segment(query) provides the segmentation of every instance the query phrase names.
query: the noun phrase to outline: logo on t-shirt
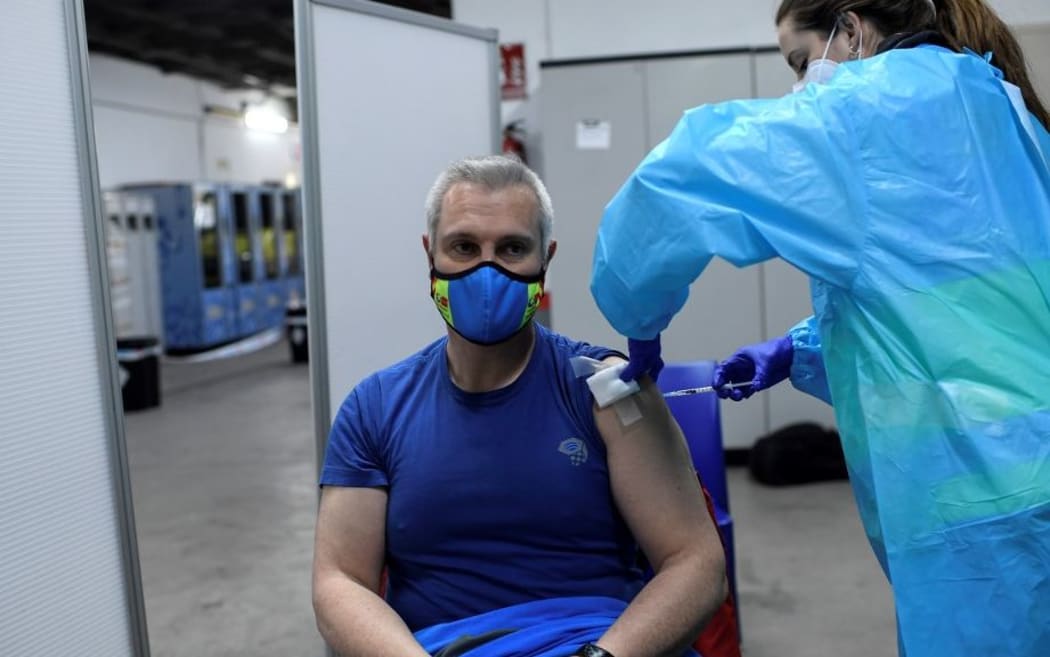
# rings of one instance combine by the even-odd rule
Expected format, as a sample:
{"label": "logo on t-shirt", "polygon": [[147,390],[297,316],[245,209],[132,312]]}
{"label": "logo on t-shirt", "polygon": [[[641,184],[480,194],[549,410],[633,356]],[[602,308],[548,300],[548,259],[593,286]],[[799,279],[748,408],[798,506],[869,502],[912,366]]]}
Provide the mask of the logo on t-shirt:
{"label": "logo on t-shirt", "polygon": [[559,448],[559,452],[567,455],[574,466],[578,466],[587,461],[588,455],[588,451],[584,442],[578,438],[568,438],[560,443]]}

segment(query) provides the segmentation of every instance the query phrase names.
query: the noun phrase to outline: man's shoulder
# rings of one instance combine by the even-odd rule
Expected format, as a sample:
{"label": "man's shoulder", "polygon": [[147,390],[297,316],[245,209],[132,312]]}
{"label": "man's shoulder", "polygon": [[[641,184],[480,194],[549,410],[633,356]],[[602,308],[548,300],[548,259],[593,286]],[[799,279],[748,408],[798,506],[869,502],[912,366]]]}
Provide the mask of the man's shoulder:
{"label": "man's shoulder", "polygon": [[369,377],[384,383],[398,382],[416,375],[421,371],[440,364],[439,359],[444,357],[448,337],[441,337],[409,356],[389,366],[374,373]]}
{"label": "man's shoulder", "polygon": [[563,359],[567,361],[575,356],[583,356],[599,360],[603,360],[611,356],[627,359],[623,353],[615,349],[574,339],[541,326],[537,325],[539,339],[544,342],[559,360]]}
{"label": "man's shoulder", "polygon": [[356,397],[357,403],[378,401],[382,398],[394,397],[401,391],[409,390],[429,371],[440,364],[447,338],[442,337],[402,360],[368,375],[353,388],[344,402],[344,406]]}

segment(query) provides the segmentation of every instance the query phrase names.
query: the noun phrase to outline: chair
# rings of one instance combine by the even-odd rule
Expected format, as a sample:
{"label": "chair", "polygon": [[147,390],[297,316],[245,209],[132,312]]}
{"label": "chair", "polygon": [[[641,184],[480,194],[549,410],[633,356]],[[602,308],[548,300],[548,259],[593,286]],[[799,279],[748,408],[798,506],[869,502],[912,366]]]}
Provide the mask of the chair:
{"label": "chair", "polygon": [[[733,599],[736,603],[737,623],[739,629],[739,599],[736,586],[733,523],[730,513],[718,397],[713,394],[699,394],[666,399],[668,407],[682,430],[687,442],[695,470],[714,502],[716,521],[722,537],[726,554],[726,568]],[[668,364],[659,375],[658,387],[664,393],[679,389],[706,386],[710,385],[716,363],[712,361],[695,361]]]}

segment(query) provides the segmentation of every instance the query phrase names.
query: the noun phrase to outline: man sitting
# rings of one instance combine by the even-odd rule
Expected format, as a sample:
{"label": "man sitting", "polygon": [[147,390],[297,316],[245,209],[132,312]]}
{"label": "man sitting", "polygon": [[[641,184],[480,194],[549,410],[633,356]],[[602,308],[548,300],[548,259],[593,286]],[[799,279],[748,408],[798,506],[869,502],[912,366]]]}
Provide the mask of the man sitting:
{"label": "man sitting", "polygon": [[[578,356],[622,362],[614,351],[573,341],[531,321],[541,299],[545,273],[555,253],[550,199],[539,177],[517,160],[494,156],[456,162],[438,177],[426,202],[427,232],[421,240],[431,268],[431,297],[447,324],[447,336],[358,384],[342,404],[330,434],[321,480],[323,490],[316,532],[313,595],[319,629],[332,648],[346,656],[410,656],[482,644],[492,654],[580,654],[625,657],[682,654],[726,598],[725,557],[681,434],[654,384],[646,379],[634,399],[642,419],[624,427],[614,408],[597,409],[584,380],[575,376],[569,359]],[[648,578],[636,564],[639,546],[654,571]],[[385,596],[380,595],[384,570],[387,575]]]}

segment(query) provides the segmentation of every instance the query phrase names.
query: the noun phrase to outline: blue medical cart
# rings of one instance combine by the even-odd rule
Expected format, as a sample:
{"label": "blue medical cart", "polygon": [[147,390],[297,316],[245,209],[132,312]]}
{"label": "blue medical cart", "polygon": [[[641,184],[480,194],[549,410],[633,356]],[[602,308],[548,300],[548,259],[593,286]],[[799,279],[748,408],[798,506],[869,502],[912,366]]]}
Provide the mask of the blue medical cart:
{"label": "blue medical cart", "polygon": [[273,187],[261,187],[256,190],[259,210],[259,231],[261,251],[261,281],[260,285],[262,322],[266,329],[283,325],[287,298],[287,284],[282,269],[280,247],[282,226],[280,189]]}
{"label": "blue medical cart", "polygon": [[303,254],[303,228],[301,206],[301,189],[284,189],[280,191],[282,232],[280,255],[283,275],[287,288],[287,304],[289,308],[298,308],[306,305],[306,297]]}
{"label": "blue medical cart", "polygon": [[152,197],[159,229],[160,275],[162,292],[165,349],[173,352],[202,350],[233,340],[238,336],[234,284],[235,276],[230,218],[224,207],[220,190],[213,184],[177,184],[136,185],[123,188]]}
{"label": "blue medical cart", "polygon": [[235,262],[235,277],[234,284],[237,314],[237,336],[242,337],[253,335],[265,329],[264,313],[262,252],[260,235],[258,195],[257,188],[246,185],[227,185],[222,188],[225,201],[228,205],[232,228]]}

